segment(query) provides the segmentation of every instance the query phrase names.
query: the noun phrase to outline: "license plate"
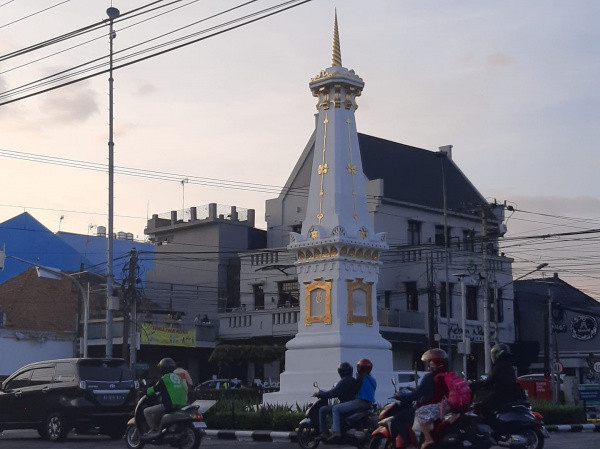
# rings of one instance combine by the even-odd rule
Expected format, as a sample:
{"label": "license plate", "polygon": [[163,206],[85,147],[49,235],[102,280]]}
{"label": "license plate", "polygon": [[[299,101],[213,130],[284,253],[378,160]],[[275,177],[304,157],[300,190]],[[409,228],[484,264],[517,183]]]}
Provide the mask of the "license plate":
{"label": "license plate", "polygon": [[125,397],[124,395],[114,395],[106,394],[101,396],[102,400],[106,401],[107,402],[120,402],[124,401]]}
{"label": "license plate", "polygon": [[202,429],[206,429],[207,427],[205,423],[206,422],[200,421],[197,421],[193,422],[194,427],[197,428]]}

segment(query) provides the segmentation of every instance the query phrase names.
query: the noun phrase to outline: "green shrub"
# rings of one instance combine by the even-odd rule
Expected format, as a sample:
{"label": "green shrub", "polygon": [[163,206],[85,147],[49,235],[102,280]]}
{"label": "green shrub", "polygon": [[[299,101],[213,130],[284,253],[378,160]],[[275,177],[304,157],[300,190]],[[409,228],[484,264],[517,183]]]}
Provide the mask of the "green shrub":
{"label": "green shrub", "polygon": [[205,413],[204,416],[208,428],[217,429],[269,430],[282,431],[293,431],[304,416],[305,413],[292,411],[290,407],[277,405],[269,405],[261,406],[258,401],[248,402],[237,400],[230,400],[220,399],[215,406]]}
{"label": "green shrub", "polygon": [[571,405],[557,405],[547,401],[531,400],[532,409],[542,415],[544,420],[544,424],[548,425],[561,424],[582,424],[587,422],[587,417],[583,407]]}

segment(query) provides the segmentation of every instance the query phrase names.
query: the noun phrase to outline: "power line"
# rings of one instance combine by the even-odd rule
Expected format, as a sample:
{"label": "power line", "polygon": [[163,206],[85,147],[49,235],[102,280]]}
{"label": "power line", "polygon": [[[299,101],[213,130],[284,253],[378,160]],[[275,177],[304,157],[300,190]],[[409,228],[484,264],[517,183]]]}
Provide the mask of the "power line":
{"label": "power line", "polygon": [[[70,1],[71,0],[65,0],[61,2],[36,12],[20,18],[13,21],[0,26],[0,28],[3,28],[8,26],[39,14],[54,8]],[[8,3],[4,3],[6,4],[0,5],[1,6],[3,6]]]}
{"label": "power line", "polygon": [[[166,49],[134,60],[129,62],[114,66],[112,70],[115,70],[153,58],[204,40],[247,25],[280,13],[312,1],[313,0],[291,0],[247,15],[178,39],[175,39],[167,43],[161,44],[118,59],[123,60],[178,42],[209,31],[213,31],[211,34]],[[0,106],[12,103],[79,82],[89,79],[102,74],[108,73],[109,69],[97,72],[69,81],[29,94],[1,102]],[[19,87],[11,90],[10,93],[19,90],[20,93],[24,92],[65,79],[76,76],[100,67],[105,64],[87,69],[68,76],[63,77],[53,81],[46,81],[34,87]],[[11,95],[4,92],[0,97],[10,97]],[[214,31],[227,25],[231,26],[223,30]],[[235,25],[231,25],[242,20],[246,20],[245,22]],[[255,17],[260,14],[264,14],[257,17]]]}

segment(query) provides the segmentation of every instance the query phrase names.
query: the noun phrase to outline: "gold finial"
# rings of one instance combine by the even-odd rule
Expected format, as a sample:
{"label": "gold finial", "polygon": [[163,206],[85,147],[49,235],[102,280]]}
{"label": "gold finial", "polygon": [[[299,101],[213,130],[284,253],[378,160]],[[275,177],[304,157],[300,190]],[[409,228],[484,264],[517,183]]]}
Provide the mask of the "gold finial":
{"label": "gold finial", "polygon": [[338,29],[337,13],[337,9],[335,10],[334,33],[333,41],[332,62],[332,67],[342,66],[341,55],[339,36]]}

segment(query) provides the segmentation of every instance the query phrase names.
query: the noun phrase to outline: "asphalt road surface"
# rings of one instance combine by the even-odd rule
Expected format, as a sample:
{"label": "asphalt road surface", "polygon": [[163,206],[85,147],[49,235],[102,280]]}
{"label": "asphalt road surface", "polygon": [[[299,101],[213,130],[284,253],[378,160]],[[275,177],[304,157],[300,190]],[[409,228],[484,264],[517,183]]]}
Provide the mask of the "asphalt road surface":
{"label": "asphalt road surface", "polygon": [[[79,436],[70,434],[68,439],[61,443],[51,443],[40,439],[36,431],[24,430],[12,430],[0,434],[0,449],[114,449],[118,448],[122,449],[126,447],[124,440],[112,440],[104,436]],[[555,432],[545,443],[545,449],[592,449],[600,446],[600,433],[592,432]],[[237,448],[260,449],[299,449],[298,444],[289,442],[261,442],[222,440],[205,438],[202,442],[201,448],[212,449],[230,449]],[[323,448],[340,449],[352,449],[352,446],[323,446]],[[163,447],[168,448],[171,446],[162,446],[146,445],[148,449]]]}

